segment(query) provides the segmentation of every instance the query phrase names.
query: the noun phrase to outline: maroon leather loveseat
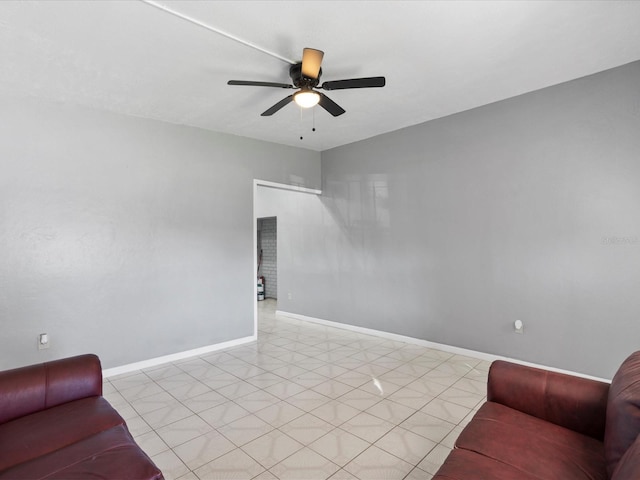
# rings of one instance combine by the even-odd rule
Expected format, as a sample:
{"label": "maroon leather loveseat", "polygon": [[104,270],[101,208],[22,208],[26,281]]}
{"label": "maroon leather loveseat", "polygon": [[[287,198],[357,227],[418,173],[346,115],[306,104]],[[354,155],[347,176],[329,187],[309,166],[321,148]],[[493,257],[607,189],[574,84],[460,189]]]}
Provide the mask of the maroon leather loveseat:
{"label": "maroon leather loveseat", "polygon": [[489,375],[487,401],[461,433],[453,450],[432,480],[640,480],[640,352],[635,352],[621,366],[610,384],[561,374],[500,361],[493,362]]}
{"label": "maroon leather loveseat", "polygon": [[102,396],[102,373],[99,359],[94,355],[83,355],[75,357],[0,372],[0,479],[65,479],[148,479],[159,480],[163,478],[162,473],[136,444],[122,418]]}

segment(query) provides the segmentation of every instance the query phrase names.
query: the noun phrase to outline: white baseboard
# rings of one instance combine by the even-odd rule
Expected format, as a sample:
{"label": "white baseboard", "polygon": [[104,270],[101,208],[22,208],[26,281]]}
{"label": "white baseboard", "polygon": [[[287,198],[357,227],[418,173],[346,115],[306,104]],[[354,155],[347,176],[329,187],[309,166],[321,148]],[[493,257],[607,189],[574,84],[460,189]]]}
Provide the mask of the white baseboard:
{"label": "white baseboard", "polygon": [[497,360],[505,360],[513,363],[570,375],[602,382],[610,383],[611,379],[596,377],[580,373],[556,368],[502,356],[477,351],[429,341],[416,338],[368,328],[345,324],[337,322],[315,318],[299,314],[276,310],[276,315],[285,316],[299,320],[342,329],[402,342],[418,345],[443,351],[450,353],[472,357],[491,362]]}
{"label": "white baseboard", "polygon": [[224,349],[238,346],[255,341],[258,337],[255,335],[242,338],[198,348],[190,350],[137,362],[103,370],[103,378],[106,378],[156,366],[184,359],[205,354]]}

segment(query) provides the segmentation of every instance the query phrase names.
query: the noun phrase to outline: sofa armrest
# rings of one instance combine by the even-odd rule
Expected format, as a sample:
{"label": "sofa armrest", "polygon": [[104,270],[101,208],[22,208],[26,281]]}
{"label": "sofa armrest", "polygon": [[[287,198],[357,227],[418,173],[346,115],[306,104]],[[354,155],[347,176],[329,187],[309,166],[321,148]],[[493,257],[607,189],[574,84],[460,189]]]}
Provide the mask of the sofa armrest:
{"label": "sofa armrest", "polygon": [[96,355],[87,354],[0,372],[0,424],[41,410],[72,401],[92,396],[102,396],[102,373],[100,361]]}
{"label": "sofa armrest", "polygon": [[604,437],[604,432],[609,384],[597,381],[525,366],[503,361],[494,361],[490,369],[488,383],[487,401],[498,403],[602,441]]}

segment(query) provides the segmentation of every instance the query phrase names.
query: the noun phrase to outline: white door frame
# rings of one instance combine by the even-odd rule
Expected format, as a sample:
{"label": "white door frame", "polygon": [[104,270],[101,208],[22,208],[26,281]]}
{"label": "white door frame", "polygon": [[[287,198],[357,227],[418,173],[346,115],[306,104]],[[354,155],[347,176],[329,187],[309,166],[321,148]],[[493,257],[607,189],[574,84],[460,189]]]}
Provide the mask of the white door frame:
{"label": "white door frame", "polygon": [[254,336],[257,340],[258,328],[257,291],[256,268],[258,259],[257,256],[257,218],[256,214],[257,196],[257,190],[259,186],[297,192],[318,195],[322,194],[322,190],[292,185],[257,179],[253,179],[253,262],[252,275],[254,311]]}

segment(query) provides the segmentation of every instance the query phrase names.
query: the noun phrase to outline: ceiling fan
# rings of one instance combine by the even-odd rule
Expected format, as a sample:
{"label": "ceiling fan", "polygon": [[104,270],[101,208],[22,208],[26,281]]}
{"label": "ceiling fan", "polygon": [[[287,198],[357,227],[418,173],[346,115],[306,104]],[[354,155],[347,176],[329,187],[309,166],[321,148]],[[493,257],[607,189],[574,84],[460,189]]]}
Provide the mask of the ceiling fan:
{"label": "ceiling fan", "polygon": [[293,101],[303,108],[309,108],[318,104],[336,118],[346,111],[324,94],[314,89],[335,90],[361,88],[385,87],[385,76],[328,81],[318,85],[322,74],[321,63],[325,52],[310,48],[304,48],[302,62],[294,64],[288,70],[293,84],[269,82],[234,80],[228,81],[228,85],[255,86],[272,87],[290,89],[299,89],[296,93],[290,95],[263,112],[260,116],[271,116],[288,104]]}

